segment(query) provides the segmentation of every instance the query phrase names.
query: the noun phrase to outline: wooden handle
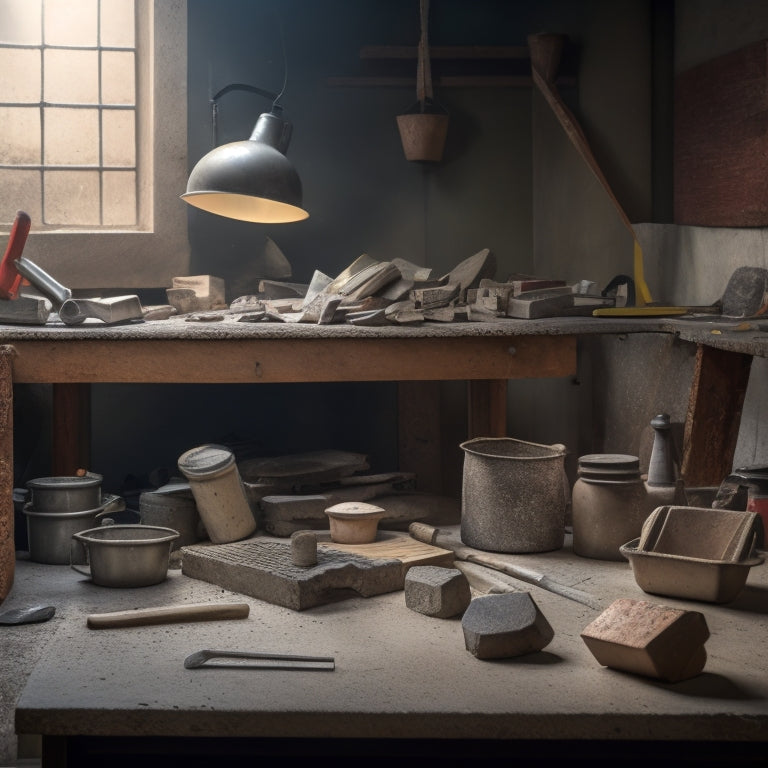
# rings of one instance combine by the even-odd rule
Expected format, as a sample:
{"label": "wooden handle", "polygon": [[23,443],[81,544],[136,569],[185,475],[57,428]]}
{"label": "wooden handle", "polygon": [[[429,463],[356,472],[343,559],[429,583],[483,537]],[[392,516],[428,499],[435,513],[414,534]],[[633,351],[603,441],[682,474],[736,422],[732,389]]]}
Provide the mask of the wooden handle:
{"label": "wooden handle", "polygon": [[409,532],[411,537],[423,543],[434,545],[436,543],[439,532],[439,529],[424,523],[414,522],[409,525]]}
{"label": "wooden handle", "polygon": [[92,614],[87,617],[87,626],[92,629],[115,628],[183,622],[246,618],[249,614],[249,605],[245,603],[235,603],[233,604],[194,604],[178,606],[171,606],[96,614]]}

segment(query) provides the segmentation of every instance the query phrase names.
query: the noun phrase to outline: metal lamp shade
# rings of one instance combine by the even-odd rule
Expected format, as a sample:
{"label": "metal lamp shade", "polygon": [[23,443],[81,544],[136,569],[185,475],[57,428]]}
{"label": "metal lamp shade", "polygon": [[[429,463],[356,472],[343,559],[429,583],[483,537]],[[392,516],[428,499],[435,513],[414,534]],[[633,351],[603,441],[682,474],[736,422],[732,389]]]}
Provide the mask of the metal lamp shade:
{"label": "metal lamp shade", "polygon": [[250,139],[218,146],[202,157],[191,173],[188,181],[186,193],[180,196],[189,204],[218,215],[251,222],[284,223],[306,219],[309,215],[302,207],[302,187],[300,178],[288,159],[278,150],[266,143]]}

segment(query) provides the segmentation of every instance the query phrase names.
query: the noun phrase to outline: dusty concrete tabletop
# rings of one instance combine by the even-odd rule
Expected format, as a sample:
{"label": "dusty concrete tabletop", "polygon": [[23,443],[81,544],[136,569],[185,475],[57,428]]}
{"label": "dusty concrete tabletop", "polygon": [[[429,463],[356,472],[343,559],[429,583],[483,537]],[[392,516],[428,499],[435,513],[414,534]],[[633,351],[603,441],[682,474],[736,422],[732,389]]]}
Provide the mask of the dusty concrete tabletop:
{"label": "dusty concrete tabletop", "polygon": [[[173,571],[165,582],[150,588],[121,590],[99,587],[67,567],[19,561],[14,586],[3,609],[43,602],[57,606],[56,616],[47,623],[2,629],[3,701],[16,702],[16,726],[19,734],[271,737],[358,737],[533,739],[676,739],[764,741],[768,732],[768,657],[763,650],[768,626],[768,565],[751,568],[744,590],[733,603],[718,605],[645,595],[636,584],[629,564],[574,557],[568,535],[564,549],[555,552],[501,557],[593,595],[601,607],[627,597],[703,612],[710,630],[705,671],[693,679],[670,685],[599,666],[579,634],[601,611],[522,581],[506,580],[518,590],[529,591],[554,629],[554,639],[544,650],[528,656],[494,661],[478,660],[466,650],[460,620],[431,618],[407,609],[403,591],[367,598],[357,597],[299,612],[233,593]],[[252,606],[248,619],[97,630],[86,628],[87,614],[186,603],[245,602]],[[335,657],[335,671],[184,669],[184,658],[202,648]],[[14,706],[2,712],[3,728],[8,739]]]}

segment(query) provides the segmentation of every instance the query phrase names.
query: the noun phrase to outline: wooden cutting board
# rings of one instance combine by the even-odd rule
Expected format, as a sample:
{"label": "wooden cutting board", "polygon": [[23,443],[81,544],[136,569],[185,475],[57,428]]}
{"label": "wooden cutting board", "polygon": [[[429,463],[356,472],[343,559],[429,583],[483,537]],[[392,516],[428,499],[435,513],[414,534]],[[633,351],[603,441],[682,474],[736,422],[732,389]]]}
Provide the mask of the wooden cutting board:
{"label": "wooden cutting board", "polygon": [[679,74],[675,80],[674,131],[674,223],[686,225],[736,227],[764,226],[768,224],[768,41],[763,40],[699,65]]}
{"label": "wooden cutting board", "polygon": [[318,531],[318,563],[308,567],[297,566],[292,563],[290,542],[266,537],[258,537],[227,544],[198,544],[181,548],[182,574],[214,584],[226,589],[298,611],[355,596],[369,597],[403,589],[406,571],[415,565],[429,565],[452,566],[454,557],[453,552],[420,542],[407,535],[394,532],[380,532],[376,542],[365,545],[341,545],[330,542],[330,534]]}

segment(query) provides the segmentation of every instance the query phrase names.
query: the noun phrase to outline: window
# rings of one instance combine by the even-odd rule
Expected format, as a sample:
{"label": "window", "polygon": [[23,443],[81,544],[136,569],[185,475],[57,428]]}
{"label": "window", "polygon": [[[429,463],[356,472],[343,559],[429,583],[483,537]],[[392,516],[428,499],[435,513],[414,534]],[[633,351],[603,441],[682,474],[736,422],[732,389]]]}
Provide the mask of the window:
{"label": "window", "polygon": [[0,147],[0,227],[7,233],[19,208],[29,212],[33,224],[24,254],[68,287],[88,289],[158,287],[171,285],[171,277],[188,273],[187,222],[185,204],[179,198],[186,185],[186,0],[0,0],[0,131],[5,139]]}

